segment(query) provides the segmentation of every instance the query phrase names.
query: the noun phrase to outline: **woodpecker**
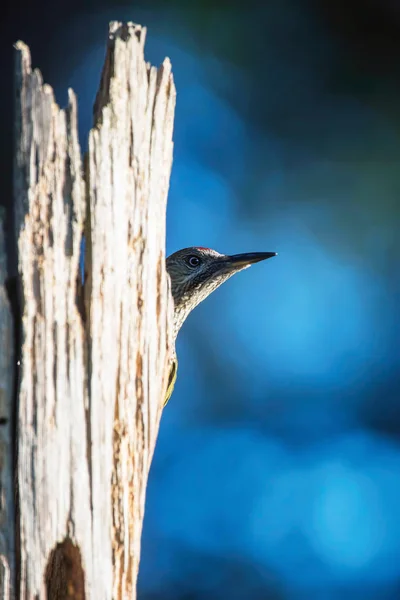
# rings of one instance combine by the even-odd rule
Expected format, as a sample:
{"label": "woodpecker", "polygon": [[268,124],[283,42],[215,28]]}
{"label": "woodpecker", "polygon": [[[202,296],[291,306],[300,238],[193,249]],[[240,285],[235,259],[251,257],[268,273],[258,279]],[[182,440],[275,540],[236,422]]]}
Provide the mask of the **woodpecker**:
{"label": "woodpecker", "polygon": [[[166,259],[166,268],[171,280],[171,288],[174,304],[174,327],[173,334],[174,342],[183,323],[192,310],[218,287],[233,275],[257,262],[276,256],[276,252],[261,252],[232,255],[225,255],[208,248],[200,247],[190,247],[175,252]],[[164,406],[166,405],[172,394],[177,374],[177,358],[174,350],[171,361],[168,385]]]}

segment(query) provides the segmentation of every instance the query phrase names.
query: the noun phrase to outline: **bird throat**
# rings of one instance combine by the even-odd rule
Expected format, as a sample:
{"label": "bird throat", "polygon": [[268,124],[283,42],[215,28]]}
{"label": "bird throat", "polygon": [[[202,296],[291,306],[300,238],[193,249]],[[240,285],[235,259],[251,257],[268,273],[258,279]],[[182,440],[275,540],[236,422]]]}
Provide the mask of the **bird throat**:
{"label": "bird throat", "polygon": [[174,295],[174,338],[175,340],[181,327],[192,310],[205,299],[218,287],[234,274],[234,272],[226,272],[221,274],[217,277],[211,278],[207,281],[202,281],[195,285],[191,284],[184,289],[180,289],[178,294]]}

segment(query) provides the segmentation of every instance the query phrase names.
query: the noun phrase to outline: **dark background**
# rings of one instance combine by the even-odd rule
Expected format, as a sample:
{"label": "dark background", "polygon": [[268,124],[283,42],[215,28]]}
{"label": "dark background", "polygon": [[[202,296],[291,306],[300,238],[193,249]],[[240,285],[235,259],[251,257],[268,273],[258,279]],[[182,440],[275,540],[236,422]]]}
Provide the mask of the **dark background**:
{"label": "dark background", "polygon": [[260,599],[270,600],[400,599],[400,380],[399,376],[400,232],[400,3],[393,1],[273,0],[269,2],[139,2],[19,2],[2,6],[0,36],[2,85],[0,118],[1,205],[12,202],[12,44],[20,38],[30,46],[33,63],[55,89],[58,101],[65,106],[68,85],[78,93],[81,143],[84,150],[103,58],[109,19],[131,20],[148,26],[147,57],[154,65],[170,56],[178,93],[175,128],[175,154],[168,208],[167,253],[188,245],[210,246],[227,253],[266,250],[278,251],[280,256],[238,275],[216,292],[188,319],[178,340],[179,374],[174,396],[164,412],[149,484],[139,587],[141,600]]}

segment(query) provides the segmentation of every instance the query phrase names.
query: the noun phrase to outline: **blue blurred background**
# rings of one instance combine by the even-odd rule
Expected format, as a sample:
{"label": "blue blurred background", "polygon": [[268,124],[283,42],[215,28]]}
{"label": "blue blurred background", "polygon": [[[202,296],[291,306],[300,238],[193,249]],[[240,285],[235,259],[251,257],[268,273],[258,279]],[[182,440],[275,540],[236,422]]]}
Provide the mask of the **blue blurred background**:
{"label": "blue blurred background", "polygon": [[[55,89],[58,101],[65,105],[68,85],[78,93],[81,142],[84,149],[104,55],[108,20],[132,20],[148,26],[146,56],[155,65],[170,56],[177,88],[174,162],[169,196],[167,253],[189,245],[210,246],[221,252],[277,251],[280,256],[237,275],[217,291],[188,318],[178,339],[179,375],[173,398],[164,412],[148,488],[139,588],[140,600],[264,599],[269,600],[324,600],[337,599],[395,600],[400,598],[400,319],[399,240],[400,210],[400,11],[397,2],[273,0],[266,4],[208,1],[117,4],[109,2],[48,4],[12,9],[2,22],[4,57],[13,41],[22,37],[31,47],[34,62]],[[8,174],[10,119],[3,118],[2,154],[5,190]],[[5,116],[12,99],[2,98]]]}

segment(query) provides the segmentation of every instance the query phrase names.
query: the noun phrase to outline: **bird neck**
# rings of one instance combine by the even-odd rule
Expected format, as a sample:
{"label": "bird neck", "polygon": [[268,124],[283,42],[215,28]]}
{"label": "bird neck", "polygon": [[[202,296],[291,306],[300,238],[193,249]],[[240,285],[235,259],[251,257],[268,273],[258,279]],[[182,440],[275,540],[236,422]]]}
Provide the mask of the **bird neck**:
{"label": "bird neck", "polygon": [[225,281],[235,273],[233,272],[227,272],[222,274],[218,277],[212,278],[204,282],[200,281],[197,285],[191,285],[185,288],[181,287],[177,289],[173,287],[172,289],[174,301],[174,337],[176,337],[182,325],[192,310],[206,298],[218,287]]}
{"label": "bird neck", "polygon": [[190,305],[184,301],[180,301],[179,303],[175,303],[174,310],[174,327],[173,336],[175,340],[179,331],[187,317],[191,311],[194,305]]}

